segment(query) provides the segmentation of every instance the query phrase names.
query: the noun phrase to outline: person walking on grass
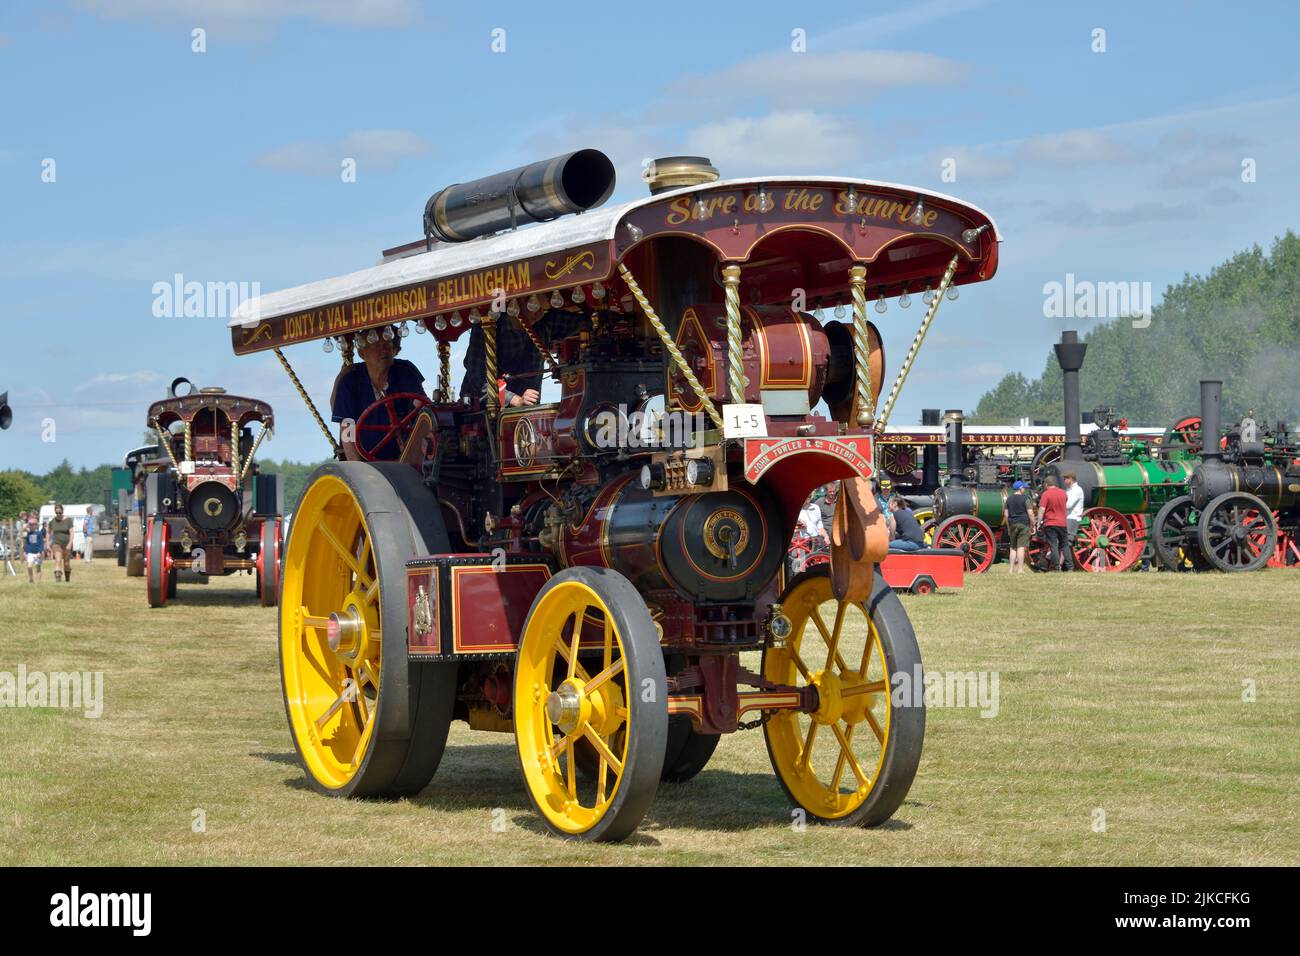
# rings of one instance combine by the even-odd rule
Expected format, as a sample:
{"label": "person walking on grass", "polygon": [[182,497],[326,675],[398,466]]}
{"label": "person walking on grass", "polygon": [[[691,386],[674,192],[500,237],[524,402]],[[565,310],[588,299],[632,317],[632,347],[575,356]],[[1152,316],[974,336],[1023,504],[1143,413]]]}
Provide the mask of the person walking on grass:
{"label": "person walking on grass", "polygon": [[1005,500],[1004,507],[1003,523],[1007,527],[1010,546],[1009,560],[1010,564],[1009,574],[1025,573],[1025,558],[1031,535],[1031,530],[1035,516],[1035,509],[1032,501],[1025,493],[1025,481],[1018,480],[1013,483],[1011,492]]}
{"label": "person walking on grass", "polygon": [[[1044,490],[1039,498],[1039,521],[1050,550],[1048,570],[1062,570],[1064,553],[1068,547],[1066,517],[1066,494],[1058,485],[1054,476],[1049,476],[1044,479]],[[1072,559],[1068,569],[1073,570]]]}
{"label": "person walking on grass", "polygon": [[65,516],[63,506],[56,502],[53,517],[49,522],[48,527],[56,583],[61,580],[70,582],[73,527],[73,518]]}
{"label": "person walking on grass", "polygon": [[1077,482],[1077,478],[1075,472],[1063,472],[1062,478],[1066,495],[1066,531],[1067,547],[1065,553],[1065,570],[1075,570],[1074,554],[1078,529],[1083,516],[1084,506],[1084,492]]}
{"label": "person walking on grass", "polygon": [[96,531],[96,520],[92,507],[87,507],[83,525],[84,542],[82,559],[86,563],[90,563],[93,558],[94,538]]}
{"label": "person walking on grass", "polygon": [[[29,518],[23,537],[23,546],[28,575],[29,584],[40,581],[41,566],[46,544],[46,532],[39,526],[36,514],[31,514]],[[33,579],[33,568],[36,573]]]}

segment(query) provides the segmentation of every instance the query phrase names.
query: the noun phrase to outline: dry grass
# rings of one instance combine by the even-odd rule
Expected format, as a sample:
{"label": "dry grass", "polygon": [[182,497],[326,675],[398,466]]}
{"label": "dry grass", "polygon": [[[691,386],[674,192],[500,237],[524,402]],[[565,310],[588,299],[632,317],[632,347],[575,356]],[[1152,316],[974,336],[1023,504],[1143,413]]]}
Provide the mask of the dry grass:
{"label": "dry grass", "polygon": [[[984,720],[973,710],[931,709],[923,763],[908,800],[890,824],[873,831],[791,827],[789,809],[772,774],[759,730],[727,737],[709,768],[688,785],[664,786],[636,838],[620,846],[576,846],[546,836],[522,789],[510,736],[474,733],[456,724],[443,765],[431,785],[415,800],[387,803],[344,802],[305,790],[282,710],[274,645],[274,612],[256,607],[249,577],[182,587],[179,603],[150,612],[141,579],[128,579],[108,560],[77,570],[71,585],[0,578],[0,671],[104,671],[106,705],[98,721],[60,711],[0,708],[0,864],[408,864],[515,863],[728,864],[807,863],[1295,865],[1300,862],[1300,639],[1300,571],[1268,571],[1246,576],[1090,575],[1008,578],[1002,565],[958,593],[907,599],[928,669],[1000,672],[1000,713]],[[1254,680],[1259,700],[1244,703],[1242,681]],[[1095,807],[1106,811],[1106,832],[1092,830]],[[206,833],[191,829],[196,808],[206,814]]]}

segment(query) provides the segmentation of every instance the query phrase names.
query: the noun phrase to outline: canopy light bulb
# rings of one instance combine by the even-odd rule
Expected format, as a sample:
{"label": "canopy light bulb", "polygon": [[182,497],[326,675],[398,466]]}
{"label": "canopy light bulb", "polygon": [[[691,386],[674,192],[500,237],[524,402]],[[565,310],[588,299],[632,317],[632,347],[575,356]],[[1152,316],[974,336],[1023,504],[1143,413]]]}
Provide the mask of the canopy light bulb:
{"label": "canopy light bulb", "polygon": [[559,290],[555,290],[550,298],[550,303],[552,307],[558,309],[563,307],[564,303],[564,299]]}
{"label": "canopy light bulb", "polygon": [[378,341],[378,335],[376,330],[372,329],[367,333],[366,340],[368,343],[373,344]]}
{"label": "canopy light bulb", "polygon": [[535,293],[527,299],[526,306],[529,312],[536,313],[541,309],[541,304],[539,298]]}
{"label": "canopy light bulb", "polygon": [[927,285],[922,296],[922,300],[924,304],[928,305],[934,300],[934,292],[927,283]]}
{"label": "canopy light bulb", "polygon": [[580,285],[575,287],[571,295],[572,301],[576,304],[580,304],[584,302],[586,298],[585,293]]}
{"label": "canopy light bulb", "polygon": [[630,239],[634,243],[639,242],[643,236],[643,230],[638,226],[629,222],[626,224]]}
{"label": "canopy light bulb", "polygon": [[326,353],[332,353],[334,350],[334,343],[332,339],[326,338],[323,343],[323,351]]}
{"label": "canopy light bulb", "polygon": [[947,291],[947,298],[954,301],[958,299],[959,295],[958,289],[956,285],[950,285]]}
{"label": "canopy light bulb", "polygon": [[851,214],[856,210],[858,203],[858,197],[855,188],[851,186],[845,197],[843,211],[846,214]]}
{"label": "canopy light bulb", "polygon": [[913,211],[909,220],[914,225],[919,226],[923,224],[925,215],[925,208],[923,199],[918,197]]}
{"label": "canopy light bulb", "polygon": [[[435,327],[438,331],[442,331],[446,329],[448,325],[447,320],[442,316],[438,316],[435,320]],[[452,324],[459,325],[460,321],[459,315],[454,313],[451,319]]]}
{"label": "canopy light bulb", "polygon": [[592,284],[592,294],[595,299],[603,299],[607,296],[607,291],[603,286],[601,282],[598,281]]}
{"label": "canopy light bulb", "polygon": [[887,306],[883,291],[882,290],[875,305],[875,309],[878,313],[883,314],[887,311]]}
{"label": "canopy light bulb", "polygon": [[904,286],[902,293],[899,297],[898,302],[899,306],[905,309],[910,306],[910,295],[908,294],[907,287]]}
{"label": "canopy light bulb", "polygon": [[417,334],[425,334],[427,331],[426,324],[427,326],[427,319],[416,321],[416,330]]}
{"label": "canopy light bulb", "polygon": [[517,300],[511,300],[507,305],[506,312],[511,318],[518,316],[520,312],[520,308],[518,304]]}
{"label": "canopy light bulb", "polygon": [[394,333],[391,326],[385,326],[382,333],[382,336],[385,341],[391,342],[394,338]]}
{"label": "canopy light bulb", "polygon": [[837,299],[834,309],[834,315],[838,318],[842,318],[845,316],[846,312],[844,305]]}
{"label": "canopy light bulb", "polygon": [[694,205],[694,210],[695,218],[703,220],[709,217],[709,208],[702,195]]}
{"label": "canopy light bulb", "polygon": [[760,212],[765,213],[769,212],[773,209],[774,203],[767,191],[765,186],[761,186],[758,195],[758,208]]}
{"label": "canopy light bulb", "polygon": [[401,338],[405,338],[409,336],[410,330],[407,322],[402,322],[399,327],[399,333]]}
{"label": "canopy light bulb", "polygon": [[968,244],[974,243],[983,232],[988,228],[987,223],[978,227],[965,229],[962,233],[962,240]]}

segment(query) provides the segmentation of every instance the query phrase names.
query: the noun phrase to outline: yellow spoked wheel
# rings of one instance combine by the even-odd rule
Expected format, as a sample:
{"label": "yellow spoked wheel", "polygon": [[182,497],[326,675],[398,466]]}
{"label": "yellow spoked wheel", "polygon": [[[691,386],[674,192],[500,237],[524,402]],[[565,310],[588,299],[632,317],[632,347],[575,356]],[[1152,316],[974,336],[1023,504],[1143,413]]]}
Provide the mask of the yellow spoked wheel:
{"label": "yellow spoked wheel", "polygon": [[[586,840],[620,840],[634,831],[652,803],[663,764],[668,727],[667,696],[663,656],[652,619],[641,596],[622,574],[606,569],[575,566],[553,577],[535,598],[517,653],[514,690],[516,742],[521,768],[531,800],[550,830],[565,837]],[[590,773],[577,772],[586,748]]]}
{"label": "yellow spoked wheel", "polygon": [[764,728],[770,759],[780,782],[793,802],[816,821],[847,825],[877,825],[890,817],[906,797],[919,763],[924,734],[925,716],[922,688],[913,686],[921,676],[921,660],[915,636],[899,599],[877,573],[870,600],[865,604],[839,603],[834,597],[828,570],[819,567],[796,577],[779,602],[793,625],[786,642],[767,648],[763,660],[764,678],[779,684],[816,687],[818,706],[815,712],[776,711]]}
{"label": "yellow spoked wheel", "polygon": [[418,792],[431,778],[444,748],[455,692],[455,665],[408,662],[405,561],[414,556],[448,549],[436,505],[414,470],[404,465],[331,462],[314,472],[299,502],[283,554],[280,613],[280,661],[287,716],[297,750],[314,788],[338,796],[395,796]]}

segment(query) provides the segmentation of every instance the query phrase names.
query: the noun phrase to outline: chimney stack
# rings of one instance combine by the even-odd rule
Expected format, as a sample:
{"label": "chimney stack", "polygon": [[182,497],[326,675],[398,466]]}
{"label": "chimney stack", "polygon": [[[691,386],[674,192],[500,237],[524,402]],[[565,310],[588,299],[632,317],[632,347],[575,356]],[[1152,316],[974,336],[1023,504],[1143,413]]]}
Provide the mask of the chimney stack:
{"label": "chimney stack", "polygon": [[1079,342],[1077,330],[1067,330],[1062,333],[1061,342],[1055,345],[1054,349],[1063,374],[1065,439],[1062,460],[1082,460],[1079,372],[1083,363],[1087,345]]}

